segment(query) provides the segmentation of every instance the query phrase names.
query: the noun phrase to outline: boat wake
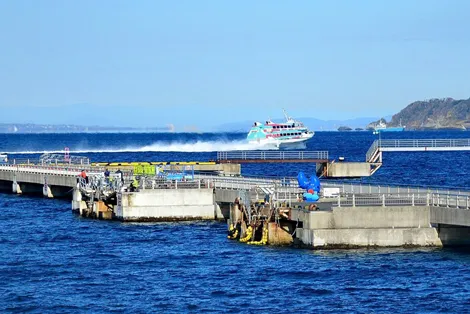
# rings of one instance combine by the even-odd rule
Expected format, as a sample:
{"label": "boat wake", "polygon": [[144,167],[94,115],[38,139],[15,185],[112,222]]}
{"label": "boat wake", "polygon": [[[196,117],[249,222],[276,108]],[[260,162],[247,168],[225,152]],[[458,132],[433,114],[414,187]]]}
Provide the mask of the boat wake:
{"label": "boat wake", "polygon": [[[135,152],[211,152],[222,151],[245,150],[277,150],[278,148],[271,146],[265,146],[247,143],[246,141],[241,140],[239,141],[205,141],[183,142],[169,142],[163,141],[141,146],[120,148],[120,147],[105,148],[101,147],[93,147],[88,148],[84,147],[70,147],[70,154],[89,153],[112,153]],[[65,149],[58,149],[56,150],[42,150],[20,151],[9,151],[8,154],[33,154],[56,153],[65,153]]]}

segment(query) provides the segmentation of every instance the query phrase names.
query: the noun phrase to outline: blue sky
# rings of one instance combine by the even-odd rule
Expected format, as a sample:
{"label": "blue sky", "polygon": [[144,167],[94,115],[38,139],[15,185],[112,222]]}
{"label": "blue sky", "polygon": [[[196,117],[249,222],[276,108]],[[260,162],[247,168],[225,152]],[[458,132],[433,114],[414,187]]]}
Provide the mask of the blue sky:
{"label": "blue sky", "polygon": [[[262,1],[124,1],[106,0],[94,1],[0,0],[0,122],[69,123],[138,126],[152,126],[160,124],[193,125],[202,128],[231,121],[260,120],[282,116],[281,108],[287,108],[292,116],[326,119],[345,119],[366,116],[383,116],[396,113],[412,101],[438,97],[470,98],[470,41],[468,21],[470,17],[470,1],[463,0],[365,1]],[[81,117],[79,108],[86,111]]]}

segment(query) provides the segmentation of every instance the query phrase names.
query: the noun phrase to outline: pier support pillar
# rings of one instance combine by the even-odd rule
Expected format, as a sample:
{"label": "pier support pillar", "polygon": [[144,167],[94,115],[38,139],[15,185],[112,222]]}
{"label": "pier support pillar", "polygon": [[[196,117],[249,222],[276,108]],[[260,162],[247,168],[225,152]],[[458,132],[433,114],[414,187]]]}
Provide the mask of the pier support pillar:
{"label": "pier support pillar", "polygon": [[88,208],[86,202],[82,200],[82,195],[78,187],[75,187],[73,191],[72,210],[73,211],[78,213],[81,215],[83,215],[84,209]]}
{"label": "pier support pillar", "polygon": [[53,195],[51,189],[47,184],[46,182],[43,187],[43,194],[44,196],[49,198],[53,198]]}
{"label": "pier support pillar", "polygon": [[230,213],[230,219],[231,219],[233,223],[238,223],[236,222],[241,221],[242,217],[242,213],[240,209],[239,210],[239,205],[240,204],[236,203],[231,206]]}
{"label": "pier support pillar", "polygon": [[293,238],[292,234],[294,233],[294,227],[292,223],[283,221],[280,226],[273,222],[268,222],[268,243],[271,245],[283,246],[284,245],[289,245],[293,242]]}
{"label": "pier support pillar", "polygon": [[13,180],[12,188],[12,192],[18,194],[22,194],[22,191],[20,185],[17,181],[16,179],[16,175],[15,173]]}

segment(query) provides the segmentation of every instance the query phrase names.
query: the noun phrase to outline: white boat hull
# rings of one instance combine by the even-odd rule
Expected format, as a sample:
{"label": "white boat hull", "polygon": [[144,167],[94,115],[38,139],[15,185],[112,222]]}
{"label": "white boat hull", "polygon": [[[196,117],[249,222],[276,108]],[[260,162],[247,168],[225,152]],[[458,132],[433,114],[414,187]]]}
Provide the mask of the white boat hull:
{"label": "white boat hull", "polygon": [[313,137],[313,132],[312,134],[308,134],[300,138],[282,139],[269,138],[265,139],[260,139],[256,141],[249,141],[249,144],[258,145],[264,148],[283,149],[301,149],[306,148],[306,142]]}

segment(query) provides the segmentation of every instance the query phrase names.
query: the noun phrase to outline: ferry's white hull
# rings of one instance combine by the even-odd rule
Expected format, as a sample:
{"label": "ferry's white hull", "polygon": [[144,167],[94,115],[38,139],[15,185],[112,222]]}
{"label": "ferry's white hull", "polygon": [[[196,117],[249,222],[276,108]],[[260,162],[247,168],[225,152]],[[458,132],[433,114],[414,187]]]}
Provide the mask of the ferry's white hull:
{"label": "ferry's white hull", "polygon": [[273,138],[261,139],[254,141],[249,141],[250,144],[269,148],[286,149],[301,149],[306,148],[306,141],[312,138],[314,134],[308,134],[300,138],[282,139],[277,139]]}

